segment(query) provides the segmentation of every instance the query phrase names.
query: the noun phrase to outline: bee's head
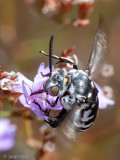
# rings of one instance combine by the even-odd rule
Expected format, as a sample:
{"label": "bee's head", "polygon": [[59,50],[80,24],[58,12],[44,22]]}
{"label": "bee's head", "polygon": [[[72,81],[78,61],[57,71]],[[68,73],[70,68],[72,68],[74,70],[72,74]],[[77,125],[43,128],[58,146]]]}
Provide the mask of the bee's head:
{"label": "bee's head", "polygon": [[51,96],[57,96],[61,97],[65,92],[67,88],[68,84],[69,77],[68,79],[67,74],[67,73],[66,69],[62,68],[63,69],[58,68],[58,69],[53,70],[51,75],[47,81],[45,82],[44,87],[45,92],[49,93]]}
{"label": "bee's head", "polygon": [[56,96],[61,97],[65,92],[66,91],[70,81],[70,79],[67,75],[67,72],[65,68],[58,68],[52,71],[52,58],[54,58],[60,61],[56,63],[58,63],[62,62],[60,57],[56,56],[57,55],[52,55],[52,48],[53,40],[53,36],[51,36],[49,44],[49,54],[47,54],[43,51],[40,52],[47,56],[49,56],[49,69],[50,71],[48,80],[44,83],[44,91],[52,96]]}

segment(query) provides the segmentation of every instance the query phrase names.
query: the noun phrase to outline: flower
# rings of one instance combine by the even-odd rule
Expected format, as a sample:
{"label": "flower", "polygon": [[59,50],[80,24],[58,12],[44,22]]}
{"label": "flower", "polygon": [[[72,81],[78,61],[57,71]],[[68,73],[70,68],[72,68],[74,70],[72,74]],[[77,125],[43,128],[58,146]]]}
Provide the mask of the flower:
{"label": "flower", "polygon": [[104,109],[109,105],[114,105],[115,103],[115,101],[108,98],[107,97],[104,93],[101,87],[99,86],[95,83],[95,85],[99,92],[98,94],[99,104],[99,109]]}
{"label": "flower", "polygon": [[16,73],[13,71],[9,72],[11,73],[7,72],[6,72],[2,70],[0,70],[0,95],[2,96],[9,95],[13,96],[11,95],[19,95],[20,93],[15,91],[16,86],[18,86],[18,78],[17,73]]}
{"label": "flower", "polygon": [[18,98],[22,105],[30,109],[40,118],[44,120],[45,118],[45,111],[48,109],[57,110],[61,110],[62,108],[62,107],[59,101],[58,101],[57,105],[53,108],[48,102],[49,101],[50,103],[54,103],[57,97],[53,97],[46,93],[45,92],[37,93],[38,92],[41,90],[43,90],[43,86],[45,82],[48,78],[48,76],[42,76],[49,73],[49,67],[46,67],[44,70],[44,63],[41,63],[38,69],[37,75],[34,78],[34,82],[31,81],[24,76],[20,73],[19,72],[17,73],[20,85],[18,86],[20,87],[16,87],[16,91],[22,92],[23,94]]}
{"label": "flower", "polygon": [[90,22],[90,20],[88,19],[82,19],[78,18],[80,19],[75,20],[73,24],[73,27],[84,26],[88,25]]}
{"label": "flower", "polygon": [[[41,12],[48,17],[52,17],[51,18],[55,16],[58,20],[66,24],[71,23],[71,18],[69,19],[65,17],[66,13],[70,12],[71,8],[72,9],[74,5],[77,5],[78,7],[78,15],[79,19],[78,17],[73,24],[73,27],[84,26],[89,24],[91,22],[87,19],[85,19],[90,10],[93,8],[94,0],[44,0],[42,4],[41,2]],[[60,13],[61,17],[60,15],[61,18],[57,18]]]}
{"label": "flower", "polygon": [[54,143],[50,141],[49,141],[45,143],[43,147],[43,150],[47,152],[53,152],[55,149],[55,143]]}
{"label": "flower", "polygon": [[44,5],[42,9],[42,13],[45,14],[52,14],[50,13],[55,14],[56,13],[60,6],[60,2],[57,0],[44,0]]}
{"label": "flower", "polygon": [[102,68],[101,73],[102,76],[107,78],[108,77],[112,76],[114,73],[114,69],[113,65],[108,64],[104,64]]}
{"label": "flower", "polygon": [[104,86],[102,89],[104,93],[106,96],[106,97],[111,98],[113,97],[113,91],[111,87],[109,86]]}
{"label": "flower", "polygon": [[14,145],[15,141],[14,143],[14,138],[16,130],[16,126],[13,124],[11,124],[9,119],[5,118],[0,118],[0,151],[5,151],[11,149]]}

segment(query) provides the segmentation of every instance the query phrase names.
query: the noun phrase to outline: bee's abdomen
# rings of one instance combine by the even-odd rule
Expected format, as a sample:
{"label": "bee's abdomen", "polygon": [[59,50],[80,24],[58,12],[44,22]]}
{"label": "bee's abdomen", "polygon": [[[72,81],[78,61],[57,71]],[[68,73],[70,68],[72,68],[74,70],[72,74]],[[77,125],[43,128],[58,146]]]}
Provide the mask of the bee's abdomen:
{"label": "bee's abdomen", "polygon": [[76,110],[73,115],[72,117],[74,124],[73,123],[74,128],[76,131],[77,132],[82,132],[88,129],[93,123],[96,117],[98,108],[98,99],[96,103],[97,104],[93,104],[87,103],[89,104],[85,103],[87,104],[81,104],[81,106],[77,106],[76,109]]}
{"label": "bee's abdomen", "polygon": [[97,101],[94,105],[89,103],[84,103],[79,106],[78,105],[74,106],[74,107],[69,113],[66,117],[64,121],[60,127],[59,133],[62,129],[63,134],[65,137],[66,138],[69,140],[70,139],[75,140],[75,139],[77,135],[77,133],[82,132],[88,129],[93,123],[96,117],[98,108],[98,99]]}
{"label": "bee's abdomen", "polygon": [[88,129],[93,123],[94,122],[97,115],[98,107],[98,100],[97,103],[95,105],[91,104],[89,104],[89,107],[85,109],[84,108],[81,112],[81,116],[80,121],[81,126],[79,131],[82,132]]}

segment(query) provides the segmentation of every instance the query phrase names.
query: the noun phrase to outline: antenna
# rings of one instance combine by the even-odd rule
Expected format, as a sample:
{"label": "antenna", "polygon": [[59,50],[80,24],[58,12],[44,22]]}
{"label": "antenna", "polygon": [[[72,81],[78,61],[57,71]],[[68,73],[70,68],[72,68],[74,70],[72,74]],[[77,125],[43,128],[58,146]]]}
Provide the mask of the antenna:
{"label": "antenna", "polygon": [[50,75],[51,77],[52,69],[52,56],[53,42],[53,34],[50,39],[49,46],[49,65]]}

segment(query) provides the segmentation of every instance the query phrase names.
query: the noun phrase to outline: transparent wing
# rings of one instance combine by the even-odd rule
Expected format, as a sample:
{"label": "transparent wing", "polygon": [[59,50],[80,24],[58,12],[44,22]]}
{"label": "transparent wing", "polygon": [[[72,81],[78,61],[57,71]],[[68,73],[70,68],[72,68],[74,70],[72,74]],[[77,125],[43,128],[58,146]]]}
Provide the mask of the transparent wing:
{"label": "transparent wing", "polygon": [[[71,110],[70,110],[64,121],[62,123],[57,129],[59,138],[59,141],[67,147],[68,147],[68,148],[72,146],[72,144],[77,140],[78,134],[79,136],[77,129],[76,131],[76,126],[77,124],[80,125],[78,124],[80,123],[74,124],[76,123],[76,119],[78,122],[81,115],[81,111],[80,107],[76,106]],[[77,119],[76,118],[77,116]]]}
{"label": "transparent wing", "polygon": [[107,37],[106,35],[100,27],[99,25],[95,36],[95,37],[93,45],[90,56],[87,67],[86,66],[86,71],[89,75],[90,76],[94,73],[96,69],[99,65],[102,58],[103,58],[107,48]]}

